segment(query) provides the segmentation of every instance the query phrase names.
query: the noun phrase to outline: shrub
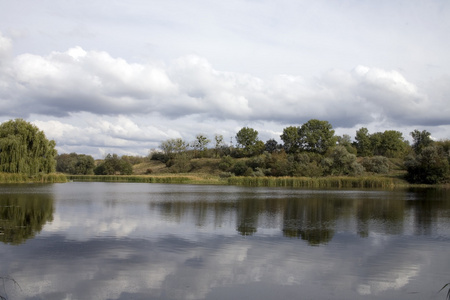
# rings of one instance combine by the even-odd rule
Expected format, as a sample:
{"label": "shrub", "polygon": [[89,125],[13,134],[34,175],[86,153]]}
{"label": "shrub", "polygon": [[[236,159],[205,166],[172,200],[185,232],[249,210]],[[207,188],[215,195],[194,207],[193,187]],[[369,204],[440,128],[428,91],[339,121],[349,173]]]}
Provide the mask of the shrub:
{"label": "shrub", "polygon": [[407,168],[407,180],[413,183],[435,184],[443,182],[447,180],[449,175],[449,164],[448,157],[440,146],[432,145],[422,149],[421,153],[417,155],[412,154],[407,157],[405,161],[405,165]]}
{"label": "shrub", "polygon": [[386,174],[388,173],[390,169],[389,165],[389,161],[386,157],[382,156],[374,156],[372,157],[365,157],[362,162],[362,164],[366,171],[381,174]]}
{"label": "shrub", "polygon": [[241,176],[245,174],[248,168],[245,162],[241,161],[239,161],[235,163],[232,169],[232,172],[237,176]]}
{"label": "shrub", "polygon": [[222,157],[220,162],[219,165],[219,169],[223,171],[229,171],[233,165],[234,161],[229,155]]}

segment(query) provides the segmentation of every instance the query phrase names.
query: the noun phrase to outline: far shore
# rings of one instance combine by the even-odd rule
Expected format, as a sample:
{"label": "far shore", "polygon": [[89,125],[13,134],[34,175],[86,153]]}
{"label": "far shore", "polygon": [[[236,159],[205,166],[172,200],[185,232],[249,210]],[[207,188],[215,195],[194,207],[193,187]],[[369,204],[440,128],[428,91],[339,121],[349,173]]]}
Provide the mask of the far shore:
{"label": "far shore", "polygon": [[145,183],[187,184],[208,185],[227,185],[261,187],[280,187],[303,188],[380,188],[384,189],[405,188],[450,188],[450,184],[438,184],[434,185],[416,184],[411,184],[401,178],[385,176],[359,176],[355,177],[345,176],[332,176],[312,178],[313,177],[257,177],[233,176],[224,178],[217,175],[188,173],[180,174],[137,175],[70,175],[58,173],[46,174],[30,177],[25,174],[18,174],[0,173],[0,184],[21,183],[55,183],[78,182],[90,182]]}

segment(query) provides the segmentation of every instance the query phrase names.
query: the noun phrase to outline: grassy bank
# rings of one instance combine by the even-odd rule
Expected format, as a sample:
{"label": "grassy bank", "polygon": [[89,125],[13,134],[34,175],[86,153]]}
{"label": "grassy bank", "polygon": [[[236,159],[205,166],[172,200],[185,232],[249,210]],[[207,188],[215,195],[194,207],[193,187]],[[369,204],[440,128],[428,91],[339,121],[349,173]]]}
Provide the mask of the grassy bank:
{"label": "grassy bank", "polygon": [[47,174],[41,174],[31,177],[25,174],[17,173],[0,173],[0,183],[60,183],[68,181],[66,175],[57,173]]}

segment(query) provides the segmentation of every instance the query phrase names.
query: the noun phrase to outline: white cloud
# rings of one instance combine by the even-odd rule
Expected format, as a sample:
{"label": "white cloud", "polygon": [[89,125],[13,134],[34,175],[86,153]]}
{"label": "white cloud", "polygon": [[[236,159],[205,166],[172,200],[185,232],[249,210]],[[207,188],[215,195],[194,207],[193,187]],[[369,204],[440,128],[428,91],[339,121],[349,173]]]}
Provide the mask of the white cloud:
{"label": "white cloud", "polygon": [[[14,58],[11,80],[2,90],[13,99],[6,99],[11,111],[20,111],[25,115],[33,113],[61,116],[79,112],[88,112],[100,115],[122,115],[131,114],[142,115],[156,112],[168,118],[178,118],[191,115],[200,115],[206,118],[246,120],[274,121],[283,124],[306,121],[311,118],[326,119],[340,126],[351,126],[364,120],[368,122],[375,121],[374,117],[410,123],[417,119],[425,123],[431,110],[434,119],[447,107],[431,106],[427,96],[399,72],[359,66],[352,71],[334,69],[317,78],[308,80],[290,75],[278,75],[266,80],[246,74],[217,71],[206,59],[192,55],[177,59],[166,67],[162,65],[129,63],[122,58],[113,58],[107,52],[87,51],[77,47],[64,52],[54,52],[47,56],[24,54]],[[424,114],[424,108],[428,108],[428,114]],[[7,108],[2,114],[9,114]]]}

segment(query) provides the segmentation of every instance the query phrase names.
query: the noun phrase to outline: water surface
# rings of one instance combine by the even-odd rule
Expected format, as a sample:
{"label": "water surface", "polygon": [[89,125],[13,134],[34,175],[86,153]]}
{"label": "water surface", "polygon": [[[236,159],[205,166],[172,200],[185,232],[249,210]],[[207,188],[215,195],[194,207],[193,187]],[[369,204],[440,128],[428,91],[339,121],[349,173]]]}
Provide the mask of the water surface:
{"label": "water surface", "polygon": [[68,183],[45,185],[0,185],[0,276],[13,278],[20,287],[11,280],[0,281],[0,295],[13,299],[445,299],[445,293],[436,294],[444,284],[450,281],[450,194],[445,190],[432,189],[412,190],[316,190],[187,185],[174,185],[131,183]]}

